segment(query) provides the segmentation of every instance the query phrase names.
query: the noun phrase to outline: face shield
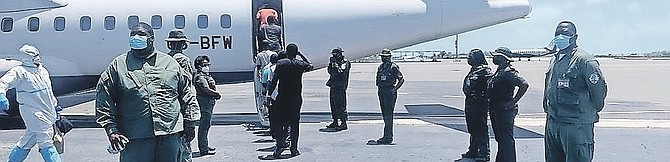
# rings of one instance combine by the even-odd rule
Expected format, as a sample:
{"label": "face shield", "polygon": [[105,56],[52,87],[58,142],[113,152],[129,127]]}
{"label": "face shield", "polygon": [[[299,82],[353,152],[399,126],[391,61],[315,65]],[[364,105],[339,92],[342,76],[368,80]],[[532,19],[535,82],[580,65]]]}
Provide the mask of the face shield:
{"label": "face shield", "polygon": [[39,55],[39,51],[36,47],[29,45],[25,44],[27,45],[24,45],[18,50],[22,53],[18,55],[17,54],[15,59],[19,60],[20,61],[26,66],[36,66],[41,64],[41,59]]}

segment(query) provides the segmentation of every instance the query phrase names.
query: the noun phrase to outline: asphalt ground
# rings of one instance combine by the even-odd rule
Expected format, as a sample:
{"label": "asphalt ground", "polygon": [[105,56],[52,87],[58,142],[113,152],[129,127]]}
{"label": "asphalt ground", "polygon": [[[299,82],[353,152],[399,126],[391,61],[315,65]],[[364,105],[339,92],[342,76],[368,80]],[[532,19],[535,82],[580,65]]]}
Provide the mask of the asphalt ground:
{"label": "asphalt ground", "polygon": [[[382,127],[374,78],[378,63],[353,63],[348,92],[348,109],[353,119],[347,131],[332,133],[319,132],[329,119],[328,88],[324,85],[329,75],[322,69],[307,73],[304,77],[303,102],[303,116],[301,123],[300,148],[302,155],[284,161],[449,161],[457,159],[467,147],[468,134],[460,130],[464,125],[464,119],[461,115],[441,116],[429,116],[410,113],[403,105],[420,105],[428,103],[436,103],[462,110],[464,97],[461,91],[462,80],[469,69],[465,61],[441,60],[443,62],[424,62],[398,63],[407,81],[399,93],[395,114],[399,119],[395,127],[395,146],[365,146],[366,140],[381,137]],[[667,69],[670,65],[670,61],[658,60],[627,60],[599,59],[609,88],[606,106],[601,114],[602,121],[596,124],[596,141],[594,161],[666,161],[670,156],[665,152],[670,144],[670,140],[666,140],[670,132],[670,121],[668,117],[670,110],[670,85],[666,81],[670,75]],[[268,143],[252,143],[257,140],[267,138],[258,136],[244,127],[247,123],[253,123],[255,119],[254,99],[251,83],[217,85],[217,90],[223,93],[223,98],[217,102],[215,109],[215,124],[210,132],[210,145],[219,148],[217,155],[198,158],[194,161],[259,161],[258,157],[272,154],[255,150],[272,146]],[[544,115],[541,105],[544,77],[549,59],[543,58],[530,61],[524,60],[513,63],[530,84],[530,90],[519,103],[520,110],[515,123],[520,129],[540,136],[524,138],[517,135],[517,156],[520,161],[543,161],[543,149]],[[64,114],[88,128],[77,128],[66,137],[66,154],[62,155],[65,161],[117,161],[117,156],[106,153],[107,142],[103,130],[92,124],[93,101],[65,109]],[[0,159],[6,159],[9,150],[24,130],[0,130]],[[26,161],[40,161],[38,153],[35,149]],[[491,156],[495,156],[496,142],[491,138]]]}

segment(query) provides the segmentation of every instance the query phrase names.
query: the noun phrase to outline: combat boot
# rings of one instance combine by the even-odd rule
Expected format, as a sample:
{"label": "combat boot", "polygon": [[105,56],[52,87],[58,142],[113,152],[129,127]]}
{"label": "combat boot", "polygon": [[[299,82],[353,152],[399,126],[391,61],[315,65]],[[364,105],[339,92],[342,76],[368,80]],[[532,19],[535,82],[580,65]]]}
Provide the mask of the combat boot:
{"label": "combat boot", "polygon": [[342,120],[341,124],[336,127],[337,130],[339,131],[343,130],[347,130],[348,128],[347,124],[345,120]]}

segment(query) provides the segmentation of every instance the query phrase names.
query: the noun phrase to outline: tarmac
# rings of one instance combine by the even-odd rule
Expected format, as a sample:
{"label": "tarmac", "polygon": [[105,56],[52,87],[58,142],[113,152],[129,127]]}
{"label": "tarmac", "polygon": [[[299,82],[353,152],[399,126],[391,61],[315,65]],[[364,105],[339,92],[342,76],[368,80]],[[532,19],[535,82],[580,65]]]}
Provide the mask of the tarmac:
{"label": "tarmac", "polygon": [[[322,69],[305,74],[303,81],[303,101],[299,149],[302,155],[276,161],[452,161],[460,158],[460,154],[466,151],[469,136],[466,132],[464,116],[462,112],[464,97],[461,90],[462,81],[469,69],[465,60],[441,60],[441,62],[398,62],[406,80],[405,85],[400,89],[395,111],[394,145],[374,146],[365,145],[367,140],[379,138],[382,134],[382,124],[374,78],[378,63],[352,63],[348,93],[348,110],[351,116],[348,130],[333,133],[319,132],[331,119],[328,101],[328,87],[324,86],[329,74]],[[609,88],[606,105],[595,128],[595,161],[667,161],[670,155],[666,153],[670,142],[667,138],[670,134],[670,99],[670,84],[668,84],[670,60],[619,60],[604,58],[599,60]],[[216,89],[224,95],[217,103],[214,112],[214,124],[209,133],[210,145],[217,148],[216,155],[200,157],[195,153],[194,161],[262,161],[259,156],[264,157],[272,153],[257,150],[271,147],[273,143],[265,142],[271,138],[263,135],[263,131],[250,126],[256,123],[252,83],[218,85]],[[545,116],[541,106],[544,77],[549,62],[548,58],[534,58],[529,61],[525,59],[512,63],[530,84],[530,88],[519,104],[519,114],[515,121],[516,148],[518,161],[544,161],[544,143],[543,139]],[[107,154],[106,149],[109,144],[104,131],[94,123],[93,101],[66,108],[63,113],[78,127],[66,136],[66,153],[62,155],[63,161],[118,161],[118,155]],[[0,159],[6,159],[10,150],[24,131],[20,129],[0,130]],[[35,147],[26,161],[42,161]],[[495,156],[497,146],[493,136],[490,141],[492,161]],[[194,151],[198,151],[196,141],[193,141]]]}

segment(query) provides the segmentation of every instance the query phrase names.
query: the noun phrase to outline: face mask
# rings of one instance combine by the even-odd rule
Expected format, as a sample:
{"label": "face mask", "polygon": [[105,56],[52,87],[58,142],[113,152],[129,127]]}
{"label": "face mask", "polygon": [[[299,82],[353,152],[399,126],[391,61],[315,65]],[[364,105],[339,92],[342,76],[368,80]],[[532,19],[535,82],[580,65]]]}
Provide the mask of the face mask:
{"label": "face mask", "polygon": [[382,59],[382,62],[390,62],[391,60],[391,58],[389,57],[382,57],[381,61]]}
{"label": "face mask", "polygon": [[493,64],[495,65],[499,65],[504,61],[506,61],[506,59],[501,57],[494,57],[493,60]]}
{"label": "face mask", "polygon": [[205,66],[201,68],[201,72],[202,71],[206,73],[209,73],[210,69],[210,67],[209,66]]}
{"label": "face mask", "polygon": [[555,50],[563,50],[570,46],[570,39],[573,37],[566,36],[561,34],[557,36],[551,42],[549,47],[555,47]]}
{"label": "face mask", "polygon": [[147,48],[148,44],[147,45],[148,36],[142,36],[137,35],[130,37],[129,43],[131,48],[131,49],[138,50]]}

